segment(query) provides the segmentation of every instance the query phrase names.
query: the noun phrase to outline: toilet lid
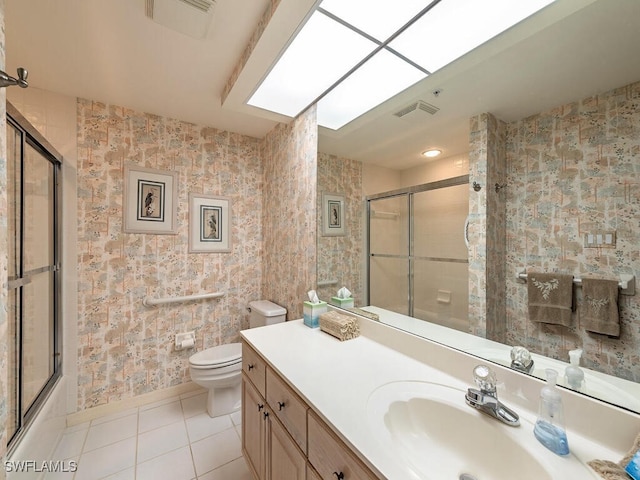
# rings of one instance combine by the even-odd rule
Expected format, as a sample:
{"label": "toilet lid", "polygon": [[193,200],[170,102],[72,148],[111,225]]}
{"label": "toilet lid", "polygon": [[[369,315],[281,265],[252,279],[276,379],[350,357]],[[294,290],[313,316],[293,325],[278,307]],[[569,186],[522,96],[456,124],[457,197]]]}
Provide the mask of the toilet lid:
{"label": "toilet lid", "polygon": [[206,349],[191,356],[189,359],[190,364],[197,366],[222,366],[239,362],[241,359],[242,354],[241,343],[230,343]]}

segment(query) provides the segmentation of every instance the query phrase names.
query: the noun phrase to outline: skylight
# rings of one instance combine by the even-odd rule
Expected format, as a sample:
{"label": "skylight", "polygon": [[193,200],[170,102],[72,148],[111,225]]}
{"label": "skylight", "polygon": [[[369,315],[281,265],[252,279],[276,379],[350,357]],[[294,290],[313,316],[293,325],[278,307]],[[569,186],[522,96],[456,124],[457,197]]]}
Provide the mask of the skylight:
{"label": "skylight", "polygon": [[384,0],[323,0],[316,9],[249,100],[247,104],[292,117],[296,116],[314,103],[318,103],[318,125],[336,130],[383,102],[457,59],[554,1],[552,0],[405,0],[397,3]]}

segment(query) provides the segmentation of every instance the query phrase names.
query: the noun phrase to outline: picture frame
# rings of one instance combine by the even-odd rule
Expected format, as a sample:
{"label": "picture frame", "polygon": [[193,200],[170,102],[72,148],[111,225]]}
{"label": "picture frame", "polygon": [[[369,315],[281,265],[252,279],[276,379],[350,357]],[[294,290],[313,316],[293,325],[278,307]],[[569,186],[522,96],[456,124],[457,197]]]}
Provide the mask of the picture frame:
{"label": "picture frame", "polygon": [[344,195],[324,193],[322,195],[322,210],[321,214],[322,228],[322,236],[344,236],[346,233],[346,224],[345,199]]}
{"label": "picture frame", "polygon": [[127,233],[178,234],[177,215],[178,172],[165,171],[130,165],[126,165],[124,171],[123,222],[123,231]]}
{"label": "picture frame", "polygon": [[231,201],[229,197],[190,193],[189,198],[189,253],[227,253],[232,251],[232,220]]}

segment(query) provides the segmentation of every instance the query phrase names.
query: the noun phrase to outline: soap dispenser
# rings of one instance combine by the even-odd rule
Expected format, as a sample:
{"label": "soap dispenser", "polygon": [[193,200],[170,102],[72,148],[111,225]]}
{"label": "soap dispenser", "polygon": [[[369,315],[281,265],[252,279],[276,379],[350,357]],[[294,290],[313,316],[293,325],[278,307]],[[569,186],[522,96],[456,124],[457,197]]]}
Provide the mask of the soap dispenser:
{"label": "soap dispenser", "polygon": [[564,425],[563,410],[561,395],[556,386],[558,374],[556,370],[550,369],[546,369],[547,384],[541,389],[540,398],[539,414],[534,429],[534,435],[545,447],[559,455],[569,455],[569,451],[568,442]]}
{"label": "soap dispenser", "polygon": [[584,386],[584,373],[579,366],[581,357],[583,350],[581,349],[577,349],[569,351],[570,365],[565,368],[565,378],[569,387],[575,390],[582,390]]}

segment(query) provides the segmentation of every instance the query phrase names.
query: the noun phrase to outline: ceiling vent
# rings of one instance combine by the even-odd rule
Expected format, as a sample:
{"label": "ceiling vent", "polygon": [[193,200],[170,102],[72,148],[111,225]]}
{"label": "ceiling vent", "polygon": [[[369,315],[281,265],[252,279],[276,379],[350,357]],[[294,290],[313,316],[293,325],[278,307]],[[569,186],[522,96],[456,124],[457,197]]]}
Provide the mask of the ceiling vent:
{"label": "ceiling vent", "polygon": [[411,119],[413,117],[420,117],[419,113],[427,113],[433,115],[439,111],[439,108],[421,100],[413,103],[393,114],[399,118]]}
{"label": "ceiling vent", "polygon": [[201,39],[205,38],[213,16],[215,0],[146,0],[146,15],[157,23],[194,38]]}

